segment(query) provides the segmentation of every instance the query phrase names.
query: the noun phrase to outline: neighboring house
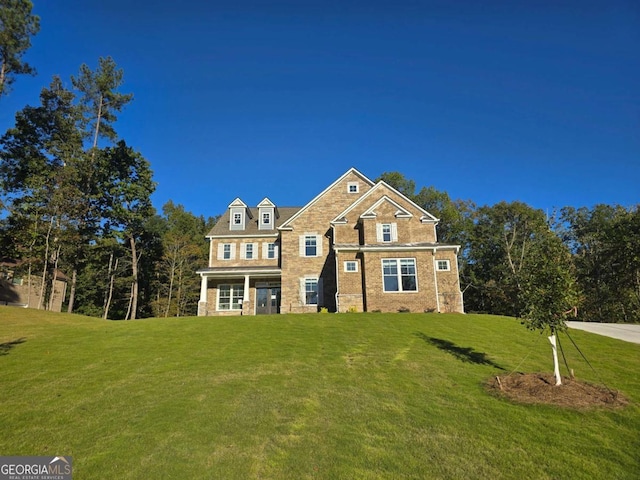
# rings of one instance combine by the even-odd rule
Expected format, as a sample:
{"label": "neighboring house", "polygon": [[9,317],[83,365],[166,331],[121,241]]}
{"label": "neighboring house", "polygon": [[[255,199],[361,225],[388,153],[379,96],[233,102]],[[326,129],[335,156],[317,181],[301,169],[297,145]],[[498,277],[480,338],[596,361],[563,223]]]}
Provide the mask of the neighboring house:
{"label": "neighboring house", "polygon": [[438,244],[436,234],[437,219],[383,181],[375,183],[356,170],[352,168],[303,207],[290,208],[278,207],[267,198],[252,209],[236,197],[207,236],[210,241],[209,266],[197,272],[201,275],[201,290],[198,315],[224,315],[316,312],[323,306],[333,312],[361,311],[463,312],[463,302],[459,284],[457,256],[459,246]]}
{"label": "neighboring house", "polygon": [[[67,280],[66,276],[59,271],[55,271],[54,291],[45,300],[41,301],[42,281],[42,277],[37,275],[31,274],[30,276],[23,274],[24,268],[23,262],[12,259],[4,258],[0,260],[0,305],[18,306],[28,308],[42,308],[61,313],[63,301],[66,293]],[[51,287],[51,282],[47,281],[45,285],[45,290]]]}

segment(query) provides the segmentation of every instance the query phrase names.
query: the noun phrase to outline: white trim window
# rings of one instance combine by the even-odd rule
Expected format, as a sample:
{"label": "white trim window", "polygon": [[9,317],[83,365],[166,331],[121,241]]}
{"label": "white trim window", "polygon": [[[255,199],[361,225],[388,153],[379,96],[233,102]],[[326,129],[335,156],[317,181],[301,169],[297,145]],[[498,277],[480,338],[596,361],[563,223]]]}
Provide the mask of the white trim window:
{"label": "white trim window", "polygon": [[357,272],[358,270],[358,265],[357,261],[345,261],[344,264],[344,271],[347,272]]}
{"label": "white trim window", "polygon": [[322,280],[316,277],[305,277],[300,279],[301,297],[304,305],[321,305],[322,293]]}
{"label": "white trim window", "polygon": [[218,260],[235,260],[235,249],[236,245],[233,243],[219,243],[218,246],[218,257],[217,255]]}
{"label": "white trim window", "polygon": [[278,257],[278,246],[274,243],[263,243],[263,250],[262,255],[263,259],[277,259]]}
{"label": "white trim window", "polygon": [[274,214],[273,209],[269,208],[259,208],[259,230],[270,230],[274,228]]}
{"label": "white trim window", "polygon": [[221,284],[218,288],[217,310],[221,311],[238,310],[242,310],[242,304],[244,296],[244,285],[240,284]]}
{"label": "white trim window", "polygon": [[257,243],[241,243],[241,259],[250,260],[257,259]]}
{"label": "white trim window", "polygon": [[383,292],[398,292],[417,291],[417,283],[416,260],[412,258],[404,258],[400,259],[382,259],[383,287]]}
{"label": "white trim window", "polygon": [[377,241],[384,243],[397,242],[398,240],[397,223],[380,223],[376,225],[376,229]]}
{"label": "white trim window", "polygon": [[299,253],[301,257],[318,257],[322,256],[322,236],[315,234],[304,234],[299,237]]}
{"label": "white trim window", "polygon": [[347,189],[348,193],[355,194],[359,193],[359,183],[357,182],[348,182],[347,187]]}
{"label": "white trim window", "polygon": [[439,271],[449,271],[451,270],[450,265],[450,261],[446,259],[445,260],[439,259],[441,260],[436,260],[436,270]]}

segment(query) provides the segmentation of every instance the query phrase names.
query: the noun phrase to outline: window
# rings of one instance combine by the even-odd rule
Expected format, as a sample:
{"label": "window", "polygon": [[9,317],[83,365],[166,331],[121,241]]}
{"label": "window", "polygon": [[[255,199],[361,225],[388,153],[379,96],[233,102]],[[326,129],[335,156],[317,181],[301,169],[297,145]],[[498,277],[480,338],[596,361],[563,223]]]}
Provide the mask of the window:
{"label": "window", "polygon": [[236,245],[233,243],[218,243],[218,247],[217,256],[218,260],[234,260],[236,253]]}
{"label": "window", "polygon": [[278,248],[276,244],[277,243],[266,243],[266,242],[262,244],[262,258],[265,259],[274,259],[278,258]]}
{"label": "window", "polygon": [[247,218],[248,212],[246,205],[237,199],[229,206],[230,210],[230,230],[244,230]]}
{"label": "window", "polygon": [[244,286],[240,284],[235,285],[219,285],[218,290],[218,310],[242,310],[242,303],[244,295]]}
{"label": "window", "polygon": [[318,278],[306,278],[304,283],[305,295],[305,305],[318,305]]}
{"label": "window", "polygon": [[266,203],[264,201],[259,205],[258,220],[258,228],[261,230],[272,230],[274,227],[275,212],[273,207],[270,203],[265,207]]}
{"label": "window", "polygon": [[439,271],[450,271],[450,264],[449,260],[437,260],[436,262],[438,272]]}
{"label": "window", "polygon": [[377,224],[376,227],[377,241],[386,243],[398,241],[397,224],[395,223],[388,223],[384,224]]}
{"label": "window", "polygon": [[417,290],[416,263],[414,259],[382,259],[383,277],[384,292],[418,291]]}
{"label": "window", "polygon": [[347,186],[348,193],[358,193],[359,191],[359,184],[356,182],[349,182]]}
{"label": "window", "polygon": [[305,236],[305,256],[309,257],[313,257],[317,256],[317,237],[315,236]]}
{"label": "window", "polygon": [[299,255],[302,257],[321,257],[323,254],[322,241],[322,237],[314,233],[305,233],[304,235],[300,235],[299,240]]}
{"label": "window", "polygon": [[382,241],[385,242],[391,242],[391,237],[392,239],[391,232],[391,224],[383,224],[382,227]]}
{"label": "window", "polygon": [[345,272],[357,272],[357,262],[355,261],[345,261],[344,264],[344,268]]}
{"label": "window", "polygon": [[246,243],[242,242],[241,245],[241,259],[246,260],[252,260],[258,258],[258,252],[257,243]]}

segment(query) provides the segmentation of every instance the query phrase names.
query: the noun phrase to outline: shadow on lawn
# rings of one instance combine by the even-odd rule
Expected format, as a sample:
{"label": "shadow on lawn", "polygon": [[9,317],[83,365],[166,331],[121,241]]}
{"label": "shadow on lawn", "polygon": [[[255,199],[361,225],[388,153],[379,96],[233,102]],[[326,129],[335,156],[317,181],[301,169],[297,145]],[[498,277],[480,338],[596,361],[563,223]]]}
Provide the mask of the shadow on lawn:
{"label": "shadow on lawn", "polygon": [[17,345],[26,342],[26,338],[19,338],[19,339],[11,341],[10,342],[0,343],[0,356],[7,355],[9,354],[9,351]]}
{"label": "shadow on lawn", "polygon": [[428,336],[420,332],[416,332],[415,336],[421,339],[427,343],[449,353],[458,359],[464,362],[491,366],[504,371],[505,369],[488,358],[486,353],[476,351],[470,347],[460,347],[449,341]]}

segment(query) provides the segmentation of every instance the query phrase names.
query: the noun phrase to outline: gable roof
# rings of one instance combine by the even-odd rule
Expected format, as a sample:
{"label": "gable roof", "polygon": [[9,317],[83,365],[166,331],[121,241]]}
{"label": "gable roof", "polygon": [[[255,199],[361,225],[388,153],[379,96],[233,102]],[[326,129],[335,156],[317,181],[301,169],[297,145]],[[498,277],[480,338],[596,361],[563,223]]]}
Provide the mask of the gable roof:
{"label": "gable roof", "polygon": [[242,207],[246,208],[247,206],[238,196],[228,207],[228,208],[235,207]]}
{"label": "gable roof", "polygon": [[356,169],[352,167],[346,172],[331,184],[304,206],[294,215],[279,227],[279,229],[290,228],[288,225],[301,215],[321,198],[326,193],[352,173],[356,175],[371,186],[375,186],[375,183]]}
{"label": "gable roof", "polygon": [[[331,223],[345,223],[347,215],[361,203],[371,195],[375,195],[377,191],[384,187],[389,189],[398,195],[404,200],[417,209],[423,216],[419,219],[424,223],[438,223],[440,220],[425,210],[403,194],[385,182],[381,180],[372,188],[353,203],[346,209],[338,215],[335,218]],[[365,218],[374,216],[375,209],[385,201],[389,202],[399,209],[400,215],[396,214],[398,216],[413,216],[405,208],[401,206],[386,195],[383,195],[377,202],[363,213],[360,218]]]}
{"label": "gable roof", "polygon": [[274,207],[277,206],[266,197],[256,206],[261,207]]}
{"label": "gable roof", "polygon": [[409,211],[393,200],[386,195],[383,195],[379,200],[375,202],[372,206],[360,215],[360,218],[374,218],[377,216],[376,209],[384,203],[390,203],[393,207],[397,209],[395,216],[401,218],[410,218],[414,216]]}

